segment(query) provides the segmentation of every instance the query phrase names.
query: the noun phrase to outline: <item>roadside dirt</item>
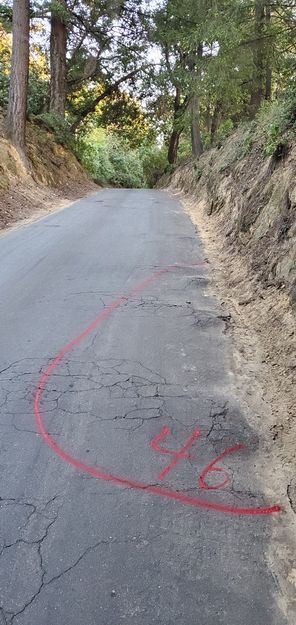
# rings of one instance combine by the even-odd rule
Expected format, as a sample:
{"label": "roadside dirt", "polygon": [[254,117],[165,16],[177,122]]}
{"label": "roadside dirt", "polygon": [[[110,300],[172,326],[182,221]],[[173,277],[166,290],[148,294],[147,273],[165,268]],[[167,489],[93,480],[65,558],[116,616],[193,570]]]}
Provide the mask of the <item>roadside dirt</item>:
{"label": "roadside dirt", "polygon": [[25,169],[17,151],[5,136],[3,124],[3,113],[0,108],[0,230],[11,226],[22,221],[37,218],[67,205],[75,200],[99,189],[99,186],[94,183],[70,150],[66,147],[57,142],[53,134],[44,128],[32,122],[27,123],[27,150],[31,167],[30,175]]}
{"label": "roadside dirt", "polygon": [[296,563],[295,558],[296,536],[296,479],[295,475],[296,457],[296,320],[287,293],[271,285],[263,288],[247,257],[243,257],[235,245],[226,244],[222,211],[210,217],[202,210],[196,199],[172,188],[169,192],[179,196],[203,240],[210,265],[212,293],[220,300],[227,319],[227,331],[231,335],[233,346],[233,368],[236,388],[244,405],[250,423],[261,435],[262,456],[270,460],[267,467],[264,460],[261,465],[260,450],[256,462],[256,466],[270,494],[276,494],[285,512],[273,520],[273,535],[270,551],[267,555],[271,572],[277,580],[279,590],[277,599],[292,625],[296,623]]}
{"label": "roadside dirt", "polygon": [[25,222],[38,218],[67,206],[76,200],[99,190],[98,186],[90,182],[83,184],[78,184],[73,181],[73,185],[68,188],[54,189],[43,186],[36,185],[31,179],[16,181],[14,186],[8,191],[0,193],[0,230]]}

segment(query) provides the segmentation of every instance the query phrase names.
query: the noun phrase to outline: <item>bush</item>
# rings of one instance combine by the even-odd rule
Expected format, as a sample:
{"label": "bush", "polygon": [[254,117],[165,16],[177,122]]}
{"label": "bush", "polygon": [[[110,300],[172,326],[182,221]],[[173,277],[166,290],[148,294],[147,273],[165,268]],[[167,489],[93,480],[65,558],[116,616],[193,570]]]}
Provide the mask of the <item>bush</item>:
{"label": "bush", "polygon": [[152,188],[156,185],[157,182],[165,172],[168,164],[167,159],[167,149],[164,147],[161,148],[155,145],[145,146],[139,149],[141,157],[144,174],[145,186]]}
{"label": "bush", "polygon": [[258,116],[258,125],[262,130],[265,138],[264,153],[269,156],[275,155],[280,151],[284,151],[288,141],[286,132],[293,122],[293,109],[295,105],[290,97],[287,98],[280,101],[275,101],[271,103],[267,103],[263,105]]}
{"label": "bush", "polygon": [[8,104],[9,83],[9,76],[2,72],[1,63],[0,61],[0,107],[6,109]]}
{"label": "bush", "polygon": [[141,157],[139,150],[133,150],[124,142],[107,133],[102,129],[95,129],[85,136],[78,139],[75,148],[75,152],[82,164],[98,182],[113,184],[117,186],[134,187],[141,187],[145,186],[145,179]]}
{"label": "bush", "polygon": [[29,76],[28,95],[28,102],[27,106],[29,115],[37,115],[41,113],[46,107],[48,97],[48,93],[49,87],[48,82],[40,78],[36,72],[32,71]]}
{"label": "bush", "polygon": [[113,181],[116,184],[120,186],[131,187],[144,187],[144,174],[142,164],[139,158],[139,156],[136,150],[125,151],[124,146],[117,146],[119,147],[112,150],[110,156],[111,163],[113,164],[115,173]]}
{"label": "bush", "polygon": [[219,146],[221,146],[225,141],[232,133],[234,129],[234,124],[232,120],[228,119],[223,122],[222,122],[217,131],[215,139],[215,143]]}

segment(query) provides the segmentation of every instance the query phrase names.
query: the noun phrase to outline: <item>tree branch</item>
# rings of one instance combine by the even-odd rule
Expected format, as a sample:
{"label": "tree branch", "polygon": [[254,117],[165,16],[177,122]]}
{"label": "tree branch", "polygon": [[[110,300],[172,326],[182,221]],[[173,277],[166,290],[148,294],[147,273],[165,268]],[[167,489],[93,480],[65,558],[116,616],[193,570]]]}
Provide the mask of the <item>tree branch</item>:
{"label": "tree branch", "polygon": [[133,78],[136,74],[143,70],[143,66],[130,72],[119,79],[112,84],[107,87],[104,91],[91,102],[86,105],[79,113],[74,123],[72,124],[71,129],[72,132],[76,132],[77,129],[81,123],[90,113],[94,112],[98,104],[107,97],[114,93],[122,83]]}

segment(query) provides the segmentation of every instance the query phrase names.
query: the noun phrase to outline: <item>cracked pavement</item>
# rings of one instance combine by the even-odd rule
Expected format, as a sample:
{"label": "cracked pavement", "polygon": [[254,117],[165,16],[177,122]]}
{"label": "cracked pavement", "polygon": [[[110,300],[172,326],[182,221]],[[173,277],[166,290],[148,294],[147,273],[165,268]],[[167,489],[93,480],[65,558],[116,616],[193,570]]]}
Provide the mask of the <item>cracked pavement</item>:
{"label": "cracked pavement", "polygon": [[[181,460],[168,474],[163,484],[177,492],[195,495],[232,506],[265,505],[269,495],[257,469],[259,442],[235,393],[234,376],[231,369],[231,343],[219,304],[209,296],[207,265],[192,266],[205,258],[202,244],[177,200],[158,190],[104,190],[60,212],[0,236],[1,339],[0,374],[0,625],[144,625],[288,625],[276,602],[277,583],[265,560],[271,536],[271,517],[245,517],[200,509],[97,479],[67,464],[45,444],[36,428],[33,410],[34,391],[41,375],[58,351],[82,330],[114,299],[124,294],[155,271],[176,263],[185,265],[163,275],[139,295],[130,298],[64,358],[48,380],[41,405],[47,430],[62,448],[86,464],[147,484],[160,485],[159,476],[171,458],[152,449],[151,442],[167,425],[172,431],[162,445],[169,450],[179,450],[197,427],[202,433],[190,449],[190,458]],[[197,480],[202,470],[228,447],[244,442],[247,451],[226,457],[219,465],[228,471],[232,483],[219,490],[202,491]],[[213,473],[207,478],[214,487],[222,476]]]}

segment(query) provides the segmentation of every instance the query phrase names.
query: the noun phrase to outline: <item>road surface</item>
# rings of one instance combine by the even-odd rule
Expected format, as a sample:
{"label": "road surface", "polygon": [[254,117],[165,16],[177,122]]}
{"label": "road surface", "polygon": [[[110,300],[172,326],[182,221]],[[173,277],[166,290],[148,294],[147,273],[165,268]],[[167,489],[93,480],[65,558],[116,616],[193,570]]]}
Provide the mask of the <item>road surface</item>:
{"label": "road surface", "polygon": [[159,190],[104,190],[64,210],[0,236],[1,348],[0,352],[1,434],[0,457],[0,623],[9,625],[227,625],[286,625],[286,621],[276,604],[276,583],[266,563],[274,511],[256,472],[257,435],[248,424],[235,393],[231,362],[231,347],[221,309],[208,293],[208,268],[202,244],[178,200]]}

